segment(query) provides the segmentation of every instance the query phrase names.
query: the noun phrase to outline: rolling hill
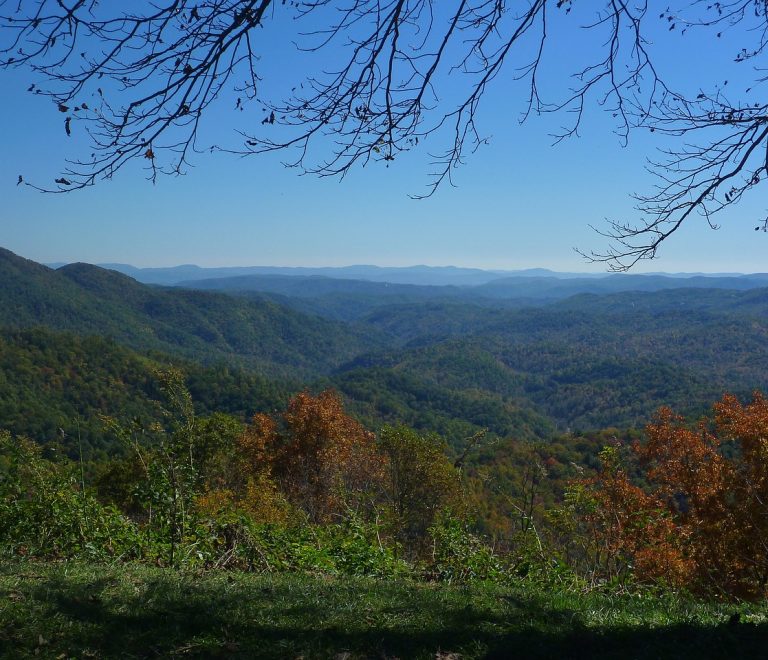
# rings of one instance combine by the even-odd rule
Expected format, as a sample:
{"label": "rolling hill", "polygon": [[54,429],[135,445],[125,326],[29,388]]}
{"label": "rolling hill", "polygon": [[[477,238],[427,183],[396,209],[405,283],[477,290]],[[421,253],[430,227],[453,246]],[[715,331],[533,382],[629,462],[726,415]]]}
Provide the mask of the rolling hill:
{"label": "rolling hill", "polygon": [[333,371],[339,365],[380,342],[377,333],[369,328],[364,332],[347,325],[303,314],[267,300],[248,300],[219,293],[160,288],[143,285],[122,274],[87,264],[72,264],[53,270],[2,250],[0,254],[0,326],[20,329],[40,326],[85,335],[108,336],[136,350],[155,350],[206,363],[226,362],[254,369],[273,377],[305,379]]}
{"label": "rolling hill", "polygon": [[[500,436],[547,439],[555,434],[608,427],[642,427],[658,407],[666,404],[687,415],[697,416],[727,390],[746,396],[752,389],[768,389],[768,288],[752,288],[761,278],[753,277],[739,289],[686,287],[647,291],[585,293],[524,307],[469,295],[466,287],[434,287],[324,278],[249,275],[236,279],[244,288],[235,297],[221,292],[147,286],[116,272],[82,263],[53,270],[0,251],[0,326],[10,333],[39,326],[52,335],[37,343],[59,345],[58,333],[111,338],[98,350],[129,350],[142,359],[185,362],[190,373],[198,373],[196,391],[207,409],[221,409],[246,417],[277,391],[284,397],[305,385],[314,390],[332,385],[344,393],[356,414],[372,427],[391,421],[442,433],[454,444],[483,427]],[[19,361],[3,366],[9,398]],[[71,372],[73,362],[66,357],[54,360],[56,372]],[[254,277],[272,287],[270,294],[251,290]],[[45,380],[35,377],[26,388],[44,390]],[[319,313],[356,319],[351,323],[319,317]],[[94,366],[96,380],[115,377]],[[742,278],[699,278],[723,284]],[[150,395],[140,385],[139,408]],[[583,283],[577,278],[569,279],[578,289]],[[664,284],[685,279],[665,277]],[[14,420],[23,419],[17,405]]]}

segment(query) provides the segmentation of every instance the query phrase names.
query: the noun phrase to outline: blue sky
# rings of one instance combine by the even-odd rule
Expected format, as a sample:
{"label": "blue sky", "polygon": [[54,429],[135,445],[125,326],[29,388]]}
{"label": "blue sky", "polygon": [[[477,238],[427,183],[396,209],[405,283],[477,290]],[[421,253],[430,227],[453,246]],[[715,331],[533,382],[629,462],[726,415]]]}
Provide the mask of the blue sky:
{"label": "blue sky", "polygon": [[[561,270],[601,270],[601,266],[585,264],[572,248],[601,249],[606,243],[587,226],[605,227],[605,218],[636,218],[629,192],[648,190],[650,180],[644,169],[645,158],[653,155],[654,136],[635,134],[627,148],[621,148],[610,117],[592,107],[579,137],[553,147],[550,135],[566,117],[534,117],[521,127],[516,120],[523,89],[513,83],[510,69],[498,82],[482,111],[481,126],[492,139],[457,172],[455,188],[445,185],[431,198],[415,201],[407,195],[423,191],[430,168],[425,151],[399,158],[389,169],[378,163],[356,169],[343,181],[314,178],[280,166],[280,156],[239,157],[223,154],[197,155],[187,176],[148,183],[139,167],[130,168],[115,179],[69,195],[45,195],[15,184],[18,175],[47,182],[58,176],[63,159],[84,145],[82,134],[65,137],[61,116],[50,102],[24,92],[32,79],[25,71],[0,72],[0,149],[0,245],[36,261],[124,262],[144,267],[194,263],[204,266],[241,265],[343,265],[361,263],[402,266],[420,264],[512,269],[540,266]],[[723,228],[715,232],[696,218],[669,241],[658,260],[642,263],[635,271],[765,271],[768,236],[754,231],[755,219],[765,216],[768,204],[759,188],[736,209],[720,218]],[[730,45],[721,41],[714,46],[690,36],[667,35],[660,29],[655,46],[669,76],[693,87],[730,74]],[[556,87],[579,42],[554,43],[548,82]],[[215,139],[233,139],[231,108],[214,108],[205,130]],[[279,70],[263,72],[287,80],[298,79],[301,64],[287,59]],[[264,47],[273,49],[286,41],[278,28]]]}

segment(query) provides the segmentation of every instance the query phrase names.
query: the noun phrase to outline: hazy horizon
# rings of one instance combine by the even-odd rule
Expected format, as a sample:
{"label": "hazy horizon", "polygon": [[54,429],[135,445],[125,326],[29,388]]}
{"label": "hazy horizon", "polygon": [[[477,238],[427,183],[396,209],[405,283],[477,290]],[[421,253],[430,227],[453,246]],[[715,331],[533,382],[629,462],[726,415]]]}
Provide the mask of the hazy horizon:
{"label": "hazy horizon", "polygon": [[[654,270],[642,271],[633,269],[625,273],[616,273],[605,270],[560,270],[546,266],[528,266],[516,268],[499,268],[470,265],[423,263],[391,264],[373,263],[349,263],[327,264],[246,263],[202,265],[198,263],[172,263],[160,265],[140,265],[124,261],[110,261],[106,260],[92,261],[72,260],[74,261],[38,261],[49,267],[56,268],[75,263],[86,263],[101,267],[119,266],[133,268],[140,270],[155,270],[189,268],[197,268],[202,270],[245,269],[281,269],[332,270],[364,268],[388,270],[431,269],[475,270],[489,273],[508,274],[535,271],[545,271],[557,274],[582,275],[657,275],[678,276],[695,275],[716,276],[745,276],[762,274],[762,271],[670,271]],[[18,255],[27,258],[31,258],[25,255]]]}
{"label": "hazy horizon", "polygon": [[[604,232],[609,221],[639,222],[633,194],[657,183],[646,171],[646,160],[671,143],[661,134],[637,131],[623,148],[611,114],[592,107],[585,115],[578,136],[553,147],[552,136],[562,127],[562,116],[544,113],[519,126],[516,113],[525,109],[526,92],[515,85],[512,68],[507,73],[507,82],[490,89],[479,120],[489,141],[453,173],[452,185],[445,184],[431,198],[415,201],[408,196],[425,191],[431,169],[430,146],[401,154],[391,168],[380,162],[352,169],[343,181],[306,176],[281,165],[285,157],[275,153],[245,160],[224,154],[195,154],[184,176],[162,178],[155,186],[148,182],[143,162],[132,163],[114,179],[71,194],[46,196],[16,182],[21,174],[25,181],[53,182],[67,158],[90,151],[89,141],[81,128],[73,123],[72,136],[66,135],[57,105],[26,91],[37,75],[21,69],[3,72],[4,103],[0,105],[0,126],[18,126],[20,116],[36,130],[6,130],[0,138],[5,157],[0,162],[0,181],[2,245],[37,262],[123,263],[145,268],[193,263],[202,267],[234,267],[246,263],[268,263],[291,267],[339,267],[350,264],[383,264],[401,268],[417,263],[508,271],[540,267],[560,272],[603,273],[605,265],[586,262],[574,249],[601,251],[607,242],[593,227]],[[713,231],[705,217],[693,216],[662,248],[656,260],[637,264],[631,272],[764,272],[768,233],[755,232],[756,219],[765,217],[766,206],[761,195],[751,195],[719,216],[720,231]],[[687,84],[705,70],[712,79],[729,79],[732,87],[740,82],[730,57],[723,59],[720,54],[737,43],[726,33],[714,50],[702,35],[688,34],[682,50],[678,36],[661,21],[647,25],[666,74]],[[207,143],[230,144],[239,115],[225,99],[208,109],[203,136]],[[302,79],[307,71],[287,53],[279,30],[266,36],[265,52],[281,52],[280,79]],[[552,38],[552,62],[568,62],[574,57],[572,43]],[[556,71],[546,81],[553,85],[563,84]]]}
{"label": "hazy horizon", "polygon": [[[30,77],[19,72],[4,72],[8,103],[0,105],[0,124],[12,126],[25,116],[36,131],[6,131],[0,140],[6,157],[0,163],[0,196],[5,202],[0,218],[4,247],[39,262],[127,263],[140,267],[165,267],[183,263],[209,267],[230,267],[252,262],[287,266],[332,267],[364,263],[403,267],[418,263],[508,271],[540,267],[562,272],[605,273],[604,265],[588,263],[572,249],[600,249],[605,242],[589,225],[605,228],[604,218],[636,218],[630,193],[648,183],[643,161],[656,145],[642,134],[623,150],[611,132],[610,118],[592,112],[580,138],[552,148],[548,135],[554,128],[552,117],[536,118],[523,128],[498,117],[487,118],[496,130],[494,140],[457,173],[457,187],[444,187],[431,199],[416,201],[408,198],[426,179],[416,156],[403,158],[395,168],[357,168],[342,182],[299,176],[272,157],[244,161],[219,155],[198,158],[189,174],[150,185],[140,167],[130,168],[117,179],[69,195],[45,195],[15,184],[19,174],[52,177],[72,143],[61,128],[58,109],[25,92]],[[657,260],[638,264],[631,272],[759,272],[765,270],[766,234],[754,231],[754,218],[766,212],[762,198],[753,195],[721,218],[722,230],[712,231],[704,218],[693,218],[663,247]],[[510,152],[525,154],[510,160]]]}

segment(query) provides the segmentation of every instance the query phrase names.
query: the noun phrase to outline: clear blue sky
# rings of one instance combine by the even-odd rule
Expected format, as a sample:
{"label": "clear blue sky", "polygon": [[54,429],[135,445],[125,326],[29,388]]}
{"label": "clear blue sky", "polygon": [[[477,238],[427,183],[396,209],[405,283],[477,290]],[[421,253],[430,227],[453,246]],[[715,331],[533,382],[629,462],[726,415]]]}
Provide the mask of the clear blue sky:
{"label": "clear blue sky", "polygon": [[[50,102],[26,93],[31,77],[24,71],[0,72],[0,245],[36,261],[124,262],[144,267],[194,263],[204,266],[241,265],[342,265],[360,263],[387,265],[429,264],[511,269],[539,266],[562,270],[601,270],[599,266],[585,264],[572,248],[604,248],[604,242],[587,225],[605,226],[605,218],[636,218],[629,193],[648,189],[650,181],[644,170],[644,158],[653,155],[653,136],[635,134],[628,148],[621,147],[609,117],[592,107],[579,138],[553,147],[550,135],[566,117],[533,118],[521,127],[517,120],[523,88],[514,85],[509,68],[488,97],[481,118],[481,128],[493,138],[456,175],[457,188],[444,186],[431,198],[414,202],[407,194],[420,192],[428,181],[428,158],[424,151],[398,160],[389,169],[380,164],[355,169],[345,180],[315,179],[281,167],[279,156],[241,158],[223,154],[194,156],[194,166],[184,178],[162,178],[155,186],[147,182],[140,168],[130,168],[112,181],[68,195],[45,195],[15,184],[18,176],[51,182],[74,144],[82,145],[83,134],[65,137],[61,116]],[[760,187],[735,210],[720,218],[723,228],[715,233],[696,219],[670,240],[656,261],[641,263],[636,271],[767,271],[768,236],[753,231],[756,218],[765,215],[768,204]],[[734,42],[711,44],[659,30],[655,47],[669,75],[694,87],[728,74]],[[562,71],[581,44],[554,40],[549,75],[552,86],[563,84]],[[217,140],[234,140],[231,106],[214,108],[207,120],[206,133]],[[266,62],[263,76],[299,77],[298,64],[287,62],[278,72]],[[270,35],[266,50],[286,41],[279,30]]]}

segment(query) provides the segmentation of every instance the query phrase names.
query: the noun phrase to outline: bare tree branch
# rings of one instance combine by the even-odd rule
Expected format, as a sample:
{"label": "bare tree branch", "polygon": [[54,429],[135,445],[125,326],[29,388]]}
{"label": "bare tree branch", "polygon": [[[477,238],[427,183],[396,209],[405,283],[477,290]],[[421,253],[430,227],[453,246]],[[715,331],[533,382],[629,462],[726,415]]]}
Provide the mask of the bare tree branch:
{"label": "bare tree branch", "polygon": [[[94,149],[89,158],[70,160],[53,187],[18,181],[49,192],[69,192],[112,177],[132,161],[144,162],[150,178],[183,173],[193,152],[211,148],[243,155],[286,152],[287,164],[320,176],[344,176],[354,165],[380,161],[388,166],[404,152],[423,146],[433,155],[433,172],[424,197],[452,178],[456,167],[487,140],[479,125],[482,107],[491,86],[501,81],[525,85],[519,121],[540,113],[563,113],[569,120],[554,141],[577,135],[587,108],[594,105],[612,114],[622,144],[638,129],[655,131],[673,144],[648,166],[659,182],[649,194],[636,196],[639,222],[614,221],[598,232],[610,240],[608,249],[584,256],[618,271],[655,256],[661,244],[695,215],[715,226],[716,214],[739,200],[768,176],[768,104],[726,97],[721,84],[694,94],[670,87],[655,61],[649,31],[701,31],[716,41],[723,35],[738,33],[743,47],[728,59],[754,68],[752,91],[767,80],[761,64],[768,41],[768,0],[678,1],[657,15],[646,0],[601,0],[586,8],[570,0],[303,0],[279,3],[269,0],[139,0],[129,3],[105,3],[94,0],[0,0],[0,68],[26,67],[39,77],[29,91],[49,97],[61,111],[67,136],[82,127]],[[282,99],[266,98],[263,83],[280,77],[280,66],[262,57],[267,29],[294,43],[316,67]],[[245,126],[234,126],[238,145],[199,144],[201,126],[213,102],[228,103],[237,111],[249,108]],[[552,33],[567,37],[576,56],[571,86],[550,98],[545,97]],[[757,229],[768,229],[768,218],[761,218]]]}

